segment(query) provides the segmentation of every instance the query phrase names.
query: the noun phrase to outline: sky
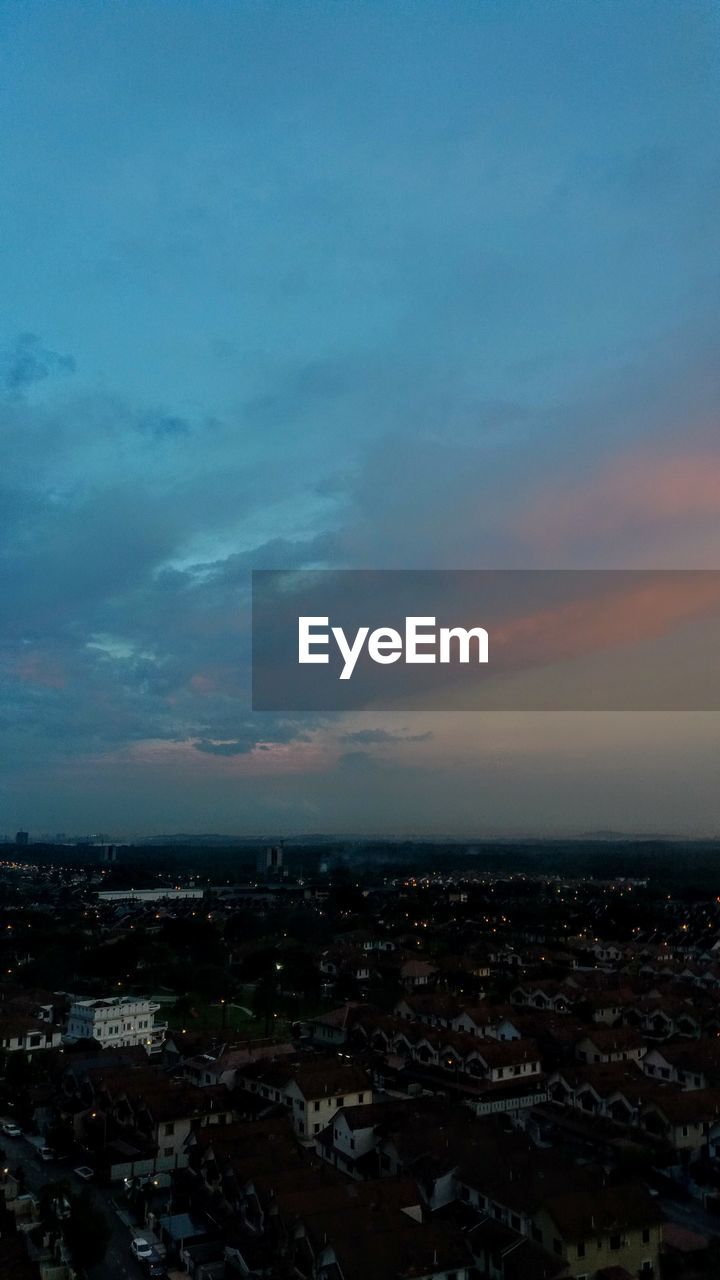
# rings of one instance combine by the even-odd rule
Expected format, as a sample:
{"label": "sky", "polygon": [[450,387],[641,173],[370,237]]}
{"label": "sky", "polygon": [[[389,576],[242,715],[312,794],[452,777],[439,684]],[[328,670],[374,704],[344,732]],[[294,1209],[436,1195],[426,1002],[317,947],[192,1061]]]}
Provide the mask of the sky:
{"label": "sky", "polygon": [[719,156],[718,9],[714,3],[431,0],[56,2],[0,2],[0,395],[0,832],[104,832],[123,837],[182,831],[284,836],[307,831],[469,836],[611,830],[715,834],[719,831],[718,713],[519,713],[253,714],[249,705],[249,575],[252,568],[716,568],[720,566]]}

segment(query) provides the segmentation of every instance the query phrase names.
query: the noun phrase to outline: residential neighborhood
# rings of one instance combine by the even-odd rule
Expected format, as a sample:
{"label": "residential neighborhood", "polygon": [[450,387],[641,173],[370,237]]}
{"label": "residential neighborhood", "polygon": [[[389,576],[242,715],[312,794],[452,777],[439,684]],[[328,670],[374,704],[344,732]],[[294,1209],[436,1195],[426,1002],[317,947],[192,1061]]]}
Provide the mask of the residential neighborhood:
{"label": "residential neighborhood", "polygon": [[[386,875],[358,856],[354,876],[341,861],[334,871],[262,871],[221,885],[197,859],[176,884],[123,893],[121,871],[46,856],[33,871],[4,864],[5,901],[0,922],[5,977],[0,987],[2,1042],[3,1243],[17,1255],[14,1274],[45,1280],[152,1275],[218,1280],[298,1277],[307,1280],[630,1280],[720,1274],[720,905],[716,896],[647,877],[577,878],[541,870],[480,871],[465,858],[428,872],[419,853],[417,868]],[[72,1231],[79,1214],[94,1225],[85,1241]],[[76,933],[72,949],[63,943],[69,921]]]}

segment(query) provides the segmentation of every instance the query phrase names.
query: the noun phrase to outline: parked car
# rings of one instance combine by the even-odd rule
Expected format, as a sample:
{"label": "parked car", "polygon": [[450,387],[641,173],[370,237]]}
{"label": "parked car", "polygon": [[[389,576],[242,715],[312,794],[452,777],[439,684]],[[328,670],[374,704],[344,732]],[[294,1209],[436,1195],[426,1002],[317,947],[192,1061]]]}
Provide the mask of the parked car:
{"label": "parked car", "polygon": [[46,1162],[55,1161],[57,1158],[56,1152],[50,1147],[44,1146],[39,1149],[40,1159]]}
{"label": "parked car", "polygon": [[94,1176],[94,1170],[88,1166],[80,1166],[74,1169],[74,1172],[76,1176],[85,1181],[91,1180]]}
{"label": "parked car", "polygon": [[2,1127],[2,1131],[5,1136],[12,1138],[17,1138],[22,1136],[22,1131],[17,1125],[10,1121],[4,1121]]}
{"label": "parked car", "polygon": [[141,1237],[134,1237],[131,1242],[131,1251],[138,1260],[147,1260],[151,1259],[155,1256],[153,1248],[147,1240]]}

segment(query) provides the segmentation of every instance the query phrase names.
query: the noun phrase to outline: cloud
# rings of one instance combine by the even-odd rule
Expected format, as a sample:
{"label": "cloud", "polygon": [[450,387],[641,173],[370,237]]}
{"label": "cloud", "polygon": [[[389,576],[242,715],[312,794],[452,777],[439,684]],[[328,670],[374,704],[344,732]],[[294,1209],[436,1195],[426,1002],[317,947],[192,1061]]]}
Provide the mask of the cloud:
{"label": "cloud", "polygon": [[702,440],[699,447],[686,446],[683,451],[658,453],[651,449],[627,450],[608,461],[596,472],[579,478],[573,486],[543,492],[525,518],[524,525],[527,534],[540,541],[548,551],[591,538],[609,542],[627,541],[641,530],[714,523],[720,515],[720,450],[702,447]]}
{"label": "cloud", "polygon": [[393,732],[378,728],[353,731],[342,735],[342,741],[362,746],[373,745],[390,745],[405,742],[413,743],[429,741],[434,735],[429,731],[414,734],[403,731]]}
{"label": "cloud", "polygon": [[282,718],[264,717],[262,721],[252,722],[248,721],[242,727],[243,731],[228,739],[204,737],[193,742],[194,749],[206,754],[229,757],[248,754],[255,750],[271,750],[273,746],[295,743],[307,743],[312,740],[305,721],[292,721]]}
{"label": "cloud", "polygon": [[[134,407],[115,395],[82,392],[38,406],[12,396],[3,409],[7,444],[3,465],[4,540],[0,555],[0,592],[13,604],[0,623],[0,666],[7,677],[5,755],[18,770],[33,759],[82,755],[96,760],[126,744],[148,742],[187,743],[191,758],[252,760],[303,739],[307,732],[333,737],[333,725],[307,716],[289,725],[249,714],[249,582],[251,569],[350,566],[453,567],[533,563],[528,548],[542,548],[541,495],[573,459],[573,478],[602,443],[607,458],[629,452],[627,415],[623,435],[615,402],[637,404],[637,462],[627,483],[622,461],[588,475],[587,488],[569,514],[562,547],[580,548],[582,508],[601,519],[605,500],[631,513],[633,485],[649,520],[658,494],[658,523],[678,529],[693,521],[693,506],[713,513],[715,476],[710,446],[701,447],[703,414],[696,413],[694,466],[681,467],[667,449],[642,486],[642,438],[648,428],[647,390],[666,354],[647,354],[644,375],[620,373],[594,398],[592,388],[558,409],[550,432],[544,406],[500,413],[495,402],[477,400],[478,430],[473,434],[466,390],[454,404],[447,429],[442,429],[442,398],[437,388],[415,420],[413,414],[437,370],[414,386],[407,367],[393,383],[382,363],[369,371],[377,399],[393,385],[414,428],[387,431],[391,413],[349,450],[332,417],[326,424],[327,446],[313,462],[294,452],[294,439],[261,447],[263,433],[247,435],[232,418],[206,425],[194,415]],[[279,395],[305,394],[314,413],[326,396],[350,405],[363,363],[359,361],[323,376],[319,370],[280,384]],[[432,740],[425,728],[397,731],[391,725],[342,731],[336,741],[390,759],[406,745]],[[551,653],[567,618],[534,619],[534,639]],[[581,415],[591,424],[585,453],[568,450]],[[710,382],[696,376],[687,382],[704,403],[711,396]],[[562,513],[571,482],[554,493],[549,515]],[[293,767],[317,769],[319,755],[293,756]],[[698,374],[704,363],[697,353],[685,368]],[[358,426],[369,401],[364,390],[356,418]],[[600,421],[612,421],[612,432],[597,434]],[[515,633],[511,648],[522,651],[523,636]],[[326,477],[329,491],[315,502]]]}
{"label": "cloud", "polygon": [[254,749],[256,742],[252,740],[241,741],[237,739],[230,741],[214,741],[203,739],[193,744],[198,751],[221,756],[231,756],[248,753]]}
{"label": "cloud", "polygon": [[374,773],[384,767],[376,757],[367,751],[358,750],[342,753],[337,760],[337,767],[341,772],[356,773]]}
{"label": "cloud", "polygon": [[60,354],[43,346],[39,338],[33,333],[23,333],[18,335],[12,347],[0,356],[0,373],[5,391],[11,394],[19,393],[36,383],[41,382],[53,376],[72,374],[75,370],[75,361],[71,356]]}
{"label": "cloud", "polygon": [[187,434],[191,431],[191,425],[187,419],[179,416],[170,414],[155,413],[142,416],[138,423],[138,430],[143,433],[154,437],[175,436]]}
{"label": "cloud", "polygon": [[591,590],[589,595],[532,612],[525,612],[491,628],[494,661],[500,670],[518,670],[544,664],[571,660],[576,657],[629,645],[634,646],[670,634],[685,624],[717,617],[720,613],[720,572],[640,574],[618,584],[611,575],[609,585],[601,573],[595,590],[595,574],[570,575]]}

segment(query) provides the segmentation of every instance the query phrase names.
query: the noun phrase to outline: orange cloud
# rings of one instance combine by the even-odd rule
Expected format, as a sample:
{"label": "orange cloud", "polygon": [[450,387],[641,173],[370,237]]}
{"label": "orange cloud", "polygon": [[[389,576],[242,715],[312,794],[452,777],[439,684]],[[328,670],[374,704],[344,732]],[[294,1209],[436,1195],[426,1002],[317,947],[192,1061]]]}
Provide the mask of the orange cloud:
{"label": "orange cloud", "polygon": [[203,695],[211,693],[215,691],[217,687],[216,682],[213,678],[203,673],[196,673],[190,678],[189,683],[194,692]]}
{"label": "orange cloud", "polygon": [[[503,666],[514,668],[558,661],[627,644],[634,644],[667,634],[683,624],[718,615],[720,611],[720,572],[708,571],[641,572],[629,578],[627,588],[601,591],[598,595],[570,601],[513,619],[492,628],[491,635],[493,660]],[[598,574],[600,584],[606,579]]]}
{"label": "orange cloud", "polygon": [[44,656],[36,651],[32,651],[25,654],[13,664],[12,670],[16,677],[25,683],[31,684],[50,689],[64,689],[67,683],[67,678],[63,669],[56,660]]}
{"label": "orange cloud", "polygon": [[524,523],[525,532],[547,548],[559,547],[574,538],[611,536],[624,530],[672,522],[705,520],[720,515],[720,453],[707,451],[661,457],[635,453],[617,460],[588,480],[566,486],[562,490],[546,491],[531,509]]}

